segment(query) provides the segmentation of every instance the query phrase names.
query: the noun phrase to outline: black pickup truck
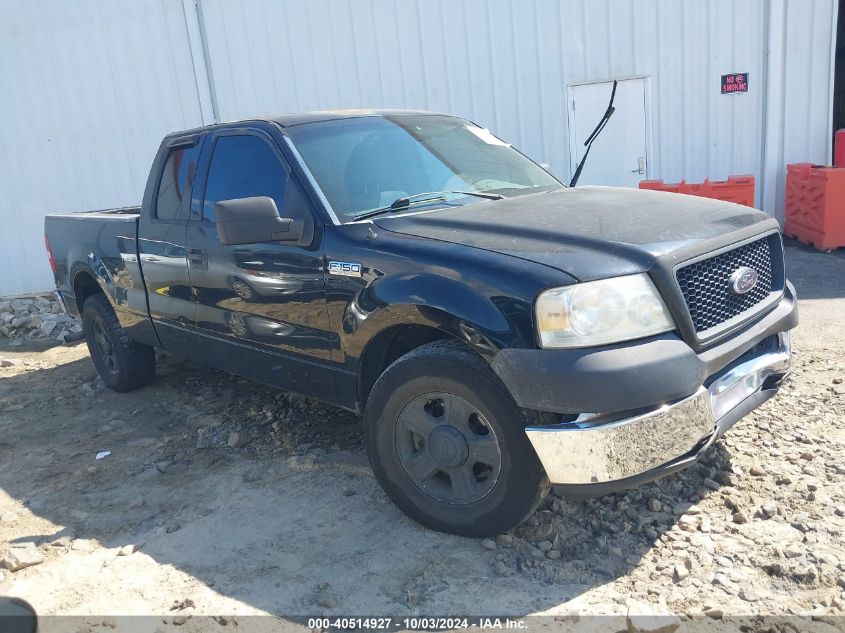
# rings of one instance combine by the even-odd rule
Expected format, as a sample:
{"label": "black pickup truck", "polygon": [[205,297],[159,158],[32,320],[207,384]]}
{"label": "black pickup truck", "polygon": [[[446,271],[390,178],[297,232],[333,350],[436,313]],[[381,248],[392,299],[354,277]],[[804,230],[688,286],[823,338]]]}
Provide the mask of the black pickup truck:
{"label": "black pickup truck", "polygon": [[731,425],[774,394],[790,367],[789,333],[797,322],[795,292],[786,279],[778,222],[757,210],[698,197],[606,187],[569,188],[489,131],[459,118],[409,110],[309,113],[215,125],[166,136],[153,163],[141,207],[47,216],[46,236],[57,287],[68,312],[81,315],[91,356],[105,383],[119,392],[142,387],[154,379],[156,347],[166,349],[258,381],[341,406],[363,416],[366,448],[376,476],[392,500],[411,517],[432,528],[467,535],[493,535],[518,525],[537,505],[551,485],[570,495],[600,495],[648,481],[693,464]]}

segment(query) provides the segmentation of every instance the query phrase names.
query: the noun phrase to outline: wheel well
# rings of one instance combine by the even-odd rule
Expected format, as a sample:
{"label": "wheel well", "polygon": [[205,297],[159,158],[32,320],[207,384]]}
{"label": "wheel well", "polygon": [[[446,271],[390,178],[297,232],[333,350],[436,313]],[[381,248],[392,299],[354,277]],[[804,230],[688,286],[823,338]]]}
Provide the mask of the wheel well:
{"label": "wheel well", "polygon": [[359,401],[361,410],[363,410],[372,388],[379,377],[389,365],[402,356],[415,349],[433,341],[450,339],[455,338],[446,332],[431,327],[419,325],[398,325],[389,328],[377,334],[367,346],[360,360],[359,383]]}
{"label": "wheel well", "polygon": [[81,315],[85,300],[94,294],[103,293],[102,289],[91,275],[85,272],[80,272],[74,277],[73,286],[76,305],[79,313]]}

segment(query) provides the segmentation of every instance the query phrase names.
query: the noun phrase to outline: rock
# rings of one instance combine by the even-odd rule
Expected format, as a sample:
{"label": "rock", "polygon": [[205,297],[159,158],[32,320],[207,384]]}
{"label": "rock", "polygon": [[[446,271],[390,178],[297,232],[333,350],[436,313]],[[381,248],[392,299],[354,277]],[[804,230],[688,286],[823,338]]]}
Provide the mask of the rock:
{"label": "rock", "polygon": [[118,549],[117,556],[128,556],[140,550],[144,543],[131,543],[123,546]]}
{"label": "rock", "polygon": [[712,607],[707,609],[703,612],[706,616],[712,619],[722,619],[724,613],[722,609],[717,607]]}
{"label": "rock", "polygon": [[250,443],[251,439],[247,436],[239,432],[233,432],[229,434],[227,442],[228,446],[234,449],[238,449],[243,447]]}
{"label": "rock", "polygon": [[39,564],[44,562],[44,557],[39,550],[35,547],[34,543],[29,542],[10,546],[2,560],[3,566],[10,571],[15,571]]}
{"label": "rock", "polygon": [[720,484],[712,479],[708,478],[705,478],[702,483],[704,486],[706,488],[714,491],[720,489]]}
{"label": "rock", "polygon": [[197,429],[197,438],[195,446],[198,449],[207,449],[222,444],[220,429],[212,427],[202,427]]}
{"label": "rock", "polygon": [[778,514],[779,507],[777,503],[771,500],[765,502],[762,506],[760,510],[761,515],[766,518],[771,518]]}
{"label": "rock", "polygon": [[761,595],[753,591],[746,589],[742,589],[739,593],[739,597],[743,600],[750,602],[756,602],[762,599]]}
{"label": "rock", "polygon": [[654,512],[660,512],[662,509],[662,503],[657,499],[649,499],[648,505],[649,509]]}
{"label": "rock", "polygon": [[0,359],[0,367],[6,368],[7,367],[11,367],[15,365],[15,362],[11,360],[3,358],[4,359]]}
{"label": "rock", "polygon": [[57,325],[56,321],[51,320],[43,322],[40,326],[40,331],[43,336],[51,336]]}
{"label": "rock", "polygon": [[81,388],[82,393],[87,397],[93,398],[100,393],[105,389],[105,385],[100,378],[90,383],[84,383]]}
{"label": "rock", "polygon": [[756,466],[752,466],[749,470],[749,474],[756,477],[763,477],[767,475],[766,471]]}
{"label": "rock", "polygon": [[553,549],[552,549],[548,551],[546,555],[548,559],[556,560],[560,559],[562,555],[560,551]]}
{"label": "rock", "polygon": [[628,633],[672,633],[680,626],[681,622],[680,618],[663,607],[645,604],[630,600],[627,604],[627,613],[626,620]]}
{"label": "rock", "polygon": [[512,545],[514,541],[514,537],[510,534],[501,534],[496,537],[496,542],[500,545],[507,546]]}
{"label": "rock", "polygon": [[495,541],[491,539],[484,539],[481,543],[482,547],[489,550],[496,550],[497,546]]}
{"label": "rock", "polygon": [[835,509],[835,513],[836,515],[841,517],[845,517],[845,506],[837,506]]}
{"label": "rock", "polygon": [[175,599],[173,602],[173,606],[170,607],[170,611],[183,611],[188,609],[195,608],[196,604],[191,598],[186,598],[182,600]]}
{"label": "rock", "polygon": [[543,541],[539,543],[538,542],[537,547],[538,549],[543,552],[548,552],[552,549],[553,545],[550,541]]}
{"label": "rock", "polygon": [[690,532],[696,531],[698,523],[697,517],[686,515],[680,517],[678,524],[681,530],[685,531]]}
{"label": "rock", "polygon": [[739,524],[744,524],[748,522],[748,519],[744,512],[738,510],[732,515],[732,519],[734,523]]}
{"label": "rock", "polygon": [[673,577],[676,582],[680,582],[689,576],[689,571],[685,565],[681,564],[675,564],[673,571]]}
{"label": "rock", "polygon": [[493,571],[496,576],[506,576],[509,574],[509,570],[506,564],[501,561],[497,561],[493,566]]}
{"label": "rock", "polygon": [[25,314],[29,312],[29,309],[33,304],[32,300],[24,299],[16,299],[12,301],[11,306],[12,311],[17,314]]}

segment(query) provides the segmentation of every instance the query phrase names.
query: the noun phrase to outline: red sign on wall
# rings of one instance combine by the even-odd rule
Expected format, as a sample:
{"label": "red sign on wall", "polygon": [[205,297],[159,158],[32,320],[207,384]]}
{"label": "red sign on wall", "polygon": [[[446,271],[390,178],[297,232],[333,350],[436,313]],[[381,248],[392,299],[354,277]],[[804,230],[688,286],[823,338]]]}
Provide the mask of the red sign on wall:
{"label": "red sign on wall", "polygon": [[731,73],[733,74],[721,75],[721,93],[724,94],[743,93],[748,91],[748,73]]}

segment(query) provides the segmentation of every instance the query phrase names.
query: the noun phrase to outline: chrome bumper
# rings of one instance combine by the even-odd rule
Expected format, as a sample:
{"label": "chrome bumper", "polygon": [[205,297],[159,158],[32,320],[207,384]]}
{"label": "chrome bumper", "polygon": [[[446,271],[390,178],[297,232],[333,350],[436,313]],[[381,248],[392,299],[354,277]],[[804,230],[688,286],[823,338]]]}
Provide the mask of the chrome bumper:
{"label": "chrome bumper", "polygon": [[597,484],[635,477],[682,459],[708,446],[732,423],[720,425],[720,420],[726,420],[747,400],[766,387],[768,378],[784,376],[788,371],[791,352],[789,332],[778,334],[778,348],[746,361],[726,371],[706,387],[702,386],[689,397],[636,416],[608,421],[599,415],[583,415],[573,422],[537,427],[527,427],[526,432],[552,484],[566,485]]}

